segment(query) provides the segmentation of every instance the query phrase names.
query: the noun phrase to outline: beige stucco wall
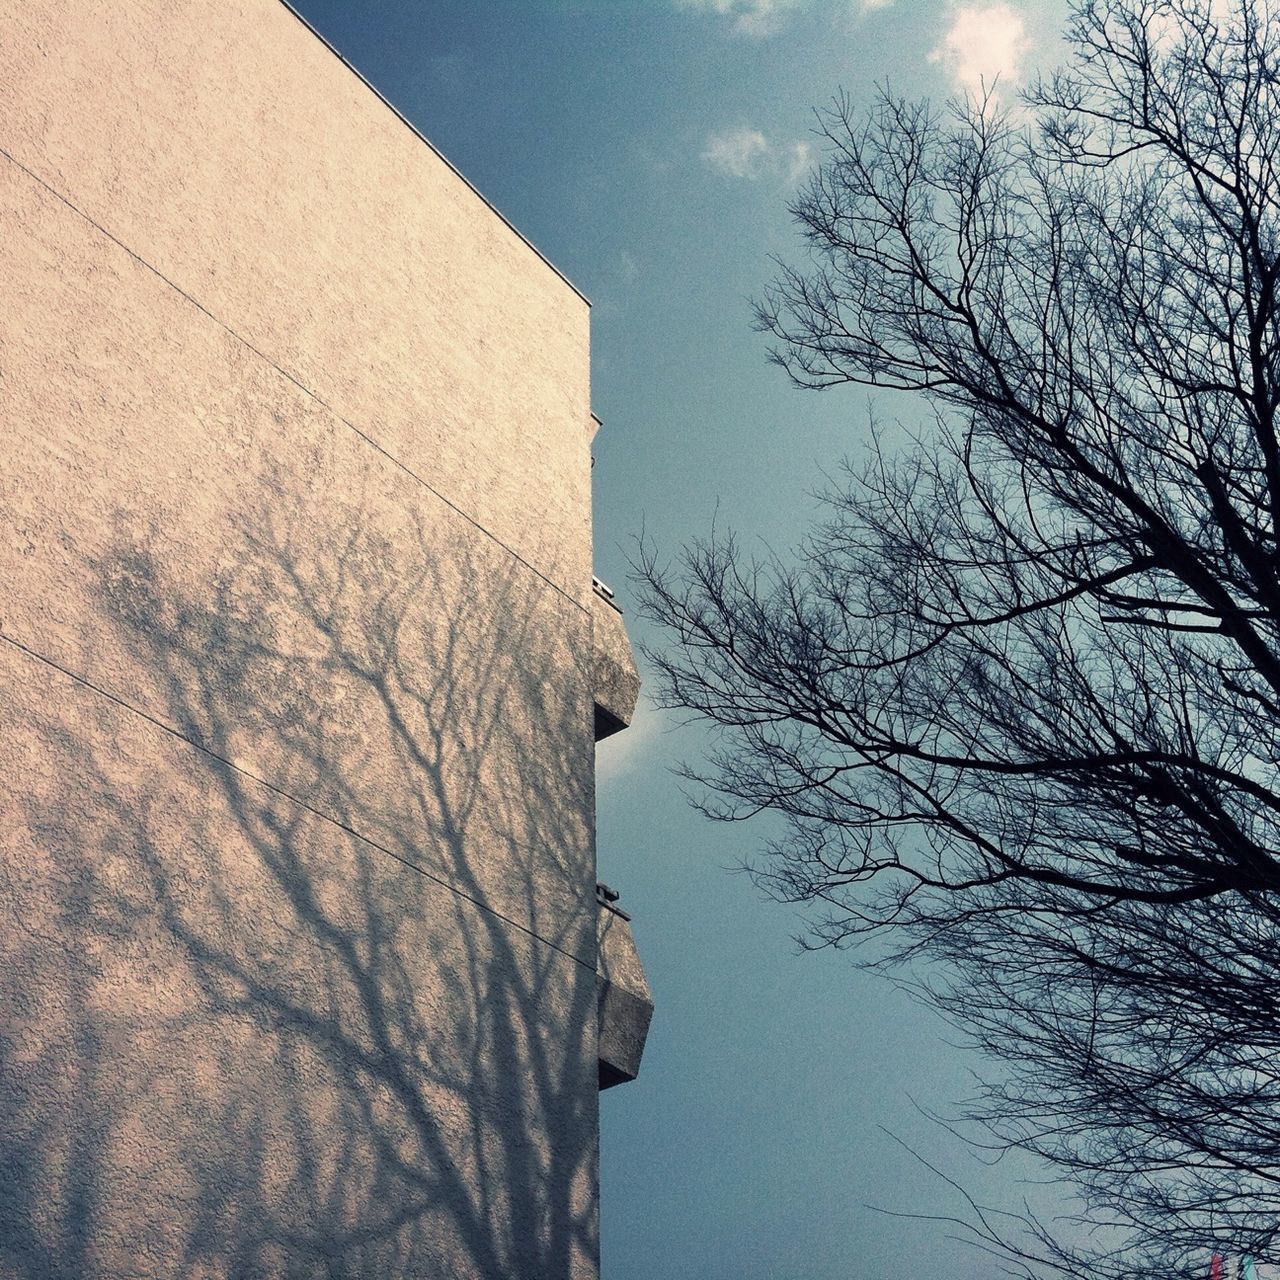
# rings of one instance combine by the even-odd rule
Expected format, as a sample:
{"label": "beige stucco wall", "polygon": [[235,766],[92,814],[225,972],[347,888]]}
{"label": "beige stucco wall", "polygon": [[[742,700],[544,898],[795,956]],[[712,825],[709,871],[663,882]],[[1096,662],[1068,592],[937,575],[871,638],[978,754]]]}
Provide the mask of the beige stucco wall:
{"label": "beige stucco wall", "polygon": [[582,299],[277,0],[0,3],[0,856],[0,1277],[330,1276],[591,1277],[598,1272],[587,308]]}

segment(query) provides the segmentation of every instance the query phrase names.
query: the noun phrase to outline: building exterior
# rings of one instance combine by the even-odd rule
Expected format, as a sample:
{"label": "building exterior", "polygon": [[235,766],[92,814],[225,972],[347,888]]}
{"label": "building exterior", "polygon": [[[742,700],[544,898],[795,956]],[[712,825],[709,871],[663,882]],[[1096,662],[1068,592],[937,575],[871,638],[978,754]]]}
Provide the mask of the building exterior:
{"label": "building exterior", "polygon": [[596,1277],[598,1088],[634,1076],[650,1006],[624,915],[595,891],[593,738],[628,721],[638,686],[619,612],[592,582],[587,302],[279,0],[0,1],[0,1277]]}

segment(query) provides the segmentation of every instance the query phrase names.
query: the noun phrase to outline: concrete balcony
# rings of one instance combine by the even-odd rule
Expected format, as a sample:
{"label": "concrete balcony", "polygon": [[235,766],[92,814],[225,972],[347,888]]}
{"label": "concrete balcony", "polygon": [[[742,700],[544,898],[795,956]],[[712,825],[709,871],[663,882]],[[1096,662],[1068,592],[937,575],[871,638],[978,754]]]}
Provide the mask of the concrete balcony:
{"label": "concrete balcony", "polygon": [[644,973],[630,928],[630,916],[616,905],[618,895],[606,886],[597,884],[599,944],[597,970],[599,1090],[636,1079],[638,1074],[654,1006],[650,989]]}
{"label": "concrete balcony", "polygon": [[633,716],[640,686],[640,681],[620,607],[614,601],[613,592],[596,578],[592,595],[593,633],[592,677],[593,681],[595,740],[599,741],[627,727]]}

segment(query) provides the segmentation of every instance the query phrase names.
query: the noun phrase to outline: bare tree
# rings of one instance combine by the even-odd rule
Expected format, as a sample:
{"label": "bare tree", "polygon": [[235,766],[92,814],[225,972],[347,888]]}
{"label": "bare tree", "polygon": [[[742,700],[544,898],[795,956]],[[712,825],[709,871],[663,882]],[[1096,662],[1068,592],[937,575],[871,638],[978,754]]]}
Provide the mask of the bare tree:
{"label": "bare tree", "polygon": [[[1032,1223],[1033,1250],[1023,1237],[1021,1252],[1048,1258],[1068,1275],[1095,1277],[1203,1277],[1211,1247],[1274,1264],[1280,1260],[1280,1110],[1280,1016],[1276,980],[1280,904],[1265,896],[1226,895],[1218,901],[1168,906],[1123,903],[1104,918],[981,913],[930,941],[930,956],[949,962],[924,993],[1003,1066],[967,1110],[981,1144],[997,1152],[1011,1146],[1042,1156],[1080,1192],[1084,1212],[1063,1232]],[[1107,1241],[1105,1249],[1079,1246],[1084,1226]],[[987,1243],[1010,1245],[1009,1235]]]}
{"label": "bare tree", "polygon": [[806,389],[853,383],[925,393],[936,421],[902,448],[878,445],[827,494],[828,518],[789,562],[748,563],[730,537],[692,546],[672,569],[646,546],[638,559],[648,613],[670,630],[672,647],[652,654],[668,701],[719,728],[719,747],[700,769],[708,812],[733,820],[772,810],[788,830],[756,864],[761,882],[785,899],[816,904],[810,945],[838,945],[886,927],[949,964],[931,995],[1010,1068],[980,1109],[999,1140],[1033,1149],[1073,1171],[1092,1217],[1119,1230],[1120,1250],[1086,1262],[1040,1242],[1061,1267],[1132,1276],[1155,1264],[1191,1269],[1216,1237],[1267,1257],[1280,1168],[1280,1078],[1274,1065],[1280,912],[1280,297],[1280,26],[1266,0],[1078,0],[1068,29],[1074,60],[1009,112],[988,98],[939,110],[882,95],[865,119],[842,97],[821,120],[827,156],[793,208],[811,250],[806,265],[785,268],[758,310],[779,364]]}

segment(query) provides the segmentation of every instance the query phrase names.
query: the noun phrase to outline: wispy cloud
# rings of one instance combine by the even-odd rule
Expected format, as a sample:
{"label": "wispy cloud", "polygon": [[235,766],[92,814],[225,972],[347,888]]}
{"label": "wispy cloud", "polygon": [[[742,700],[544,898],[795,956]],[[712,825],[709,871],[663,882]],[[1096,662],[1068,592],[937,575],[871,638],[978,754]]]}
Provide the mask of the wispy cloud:
{"label": "wispy cloud", "polygon": [[676,0],[682,8],[713,12],[729,20],[733,31],[737,34],[759,38],[771,35],[781,28],[784,13],[800,4],[804,0]]}
{"label": "wispy cloud", "polygon": [[930,60],[946,67],[958,87],[967,91],[980,91],[991,86],[997,78],[1007,87],[1020,79],[1022,61],[1030,47],[1022,17],[1012,5],[1005,3],[990,4],[961,4],[953,10],[951,23],[941,42],[930,55]]}
{"label": "wispy cloud", "polygon": [[[652,766],[664,731],[673,728],[673,718],[658,710],[646,693],[642,691],[630,726],[625,730],[604,740],[595,747],[597,789],[624,782],[629,775],[646,766]],[[663,758],[669,753],[661,752]]]}
{"label": "wispy cloud", "polygon": [[894,3],[894,0],[856,0],[858,11],[863,14],[865,14],[889,7]]}
{"label": "wispy cloud", "polygon": [[430,57],[427,61],[427,74],[450,93],[455,94],[469,90],[475,83],[476,73],[467,55],[459,52],[450,52]]}
{"label": "wispy cloud", "polygon": [[797,140],[790,143],[783,149],[787,180],[793,184],[808,174],[813,165],[813,146],[809,141]]}
{"label": "wispy cloud", "polygon": [[709,166],[728,176],[751,179],[761,176],[765,163],[772,158],[772,146],[761,131],[744,126],[710,134],[701,157]]}
{"label": "wispy cloud", "polygon": [[804,139],[776,144],[760,130],[745,126],[710,133],[702,154],[703,162],[725,176],[749,180],[780,176],[793,183],[809,172],[813,159],[813,145]]}

